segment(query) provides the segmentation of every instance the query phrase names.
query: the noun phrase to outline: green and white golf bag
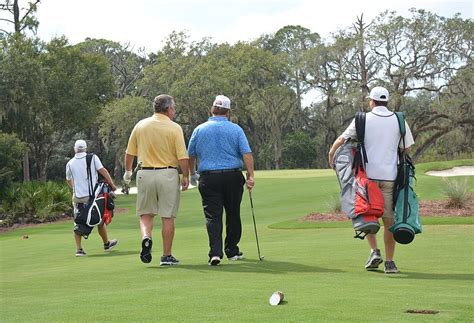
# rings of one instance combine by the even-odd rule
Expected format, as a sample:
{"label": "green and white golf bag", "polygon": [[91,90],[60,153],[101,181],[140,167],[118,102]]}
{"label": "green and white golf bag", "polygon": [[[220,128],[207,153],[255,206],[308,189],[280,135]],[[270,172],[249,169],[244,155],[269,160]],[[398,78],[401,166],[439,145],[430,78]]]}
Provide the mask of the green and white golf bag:
{"label": "green and white golf bag", "polygon": [[422,226],[419,214],[419,208],[418,197],[414,190],[415,170],[414,164],[405,150],[405,145],[404,139],[405,133],[405,123],[403,113],[397,112],[396,114],[399,122],[401,137],[404,147],[404,151],[399,154],[399,161],[397,178],[395,183],[393,200],[395,223],[389,229],[394,235],[394,239],[401,244],[407,244],[413,241],[415,234],[422,233]]}

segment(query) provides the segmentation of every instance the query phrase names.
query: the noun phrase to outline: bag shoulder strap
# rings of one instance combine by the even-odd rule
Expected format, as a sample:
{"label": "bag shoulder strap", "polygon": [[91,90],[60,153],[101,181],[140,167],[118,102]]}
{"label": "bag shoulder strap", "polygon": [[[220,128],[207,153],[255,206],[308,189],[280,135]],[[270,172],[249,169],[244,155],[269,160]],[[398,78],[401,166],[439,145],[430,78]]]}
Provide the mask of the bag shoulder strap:
{"label": "bag shoulder strap", "polygon": [[405,136],[406,132],[405,124],[404,120],[405,121],[404,113],[402,112],[395,112],[395,114],[397,118],[401,135],[404,136]]}
{"label": "bag shoulder strap", "polygon": [[91,164],[94,154],[92,153],[86,154],[87,177],[88,175],[89,183],[88,187],[89,191],[89,197],[92,197],[94,193],[93,193],[94,191],[92,179]]}
{"label": "bag shoulder strap", "polygon": [[400,141],[403,142],[403,147],[405,150],[405,142],[404,138],[406,133],[405,122],[404,112],[395,112],[399,126],[400,133],[401,137],[400,136]]}
{"label": "bag shoulder strap", "polygon": [[366,113],[364,112],[357,112],[355,118],[355,122],[357,139],[359,143],[363,143],[364,142],[365,134],[365,127]]}
{"label": "bag shoulder strap", "polygon": [[365,168],[365,165],[368,161],[364,143],[365,136],[366,116],[366,112],[357,112],[355,118],[355,124],[357,140],[358,142],[357,147],[358,153],[354,160],[355,164],[354,164],[356,172],[359,167]]}

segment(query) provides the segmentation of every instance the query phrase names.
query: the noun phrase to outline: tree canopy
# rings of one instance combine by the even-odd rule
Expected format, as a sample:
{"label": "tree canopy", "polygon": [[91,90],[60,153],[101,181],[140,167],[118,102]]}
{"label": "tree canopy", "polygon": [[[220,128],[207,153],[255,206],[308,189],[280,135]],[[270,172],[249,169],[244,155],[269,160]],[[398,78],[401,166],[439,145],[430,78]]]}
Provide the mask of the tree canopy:
{"label": "tree canopy", "polygon": [[[365,21],[363,15],[356,18],[352,26],[336,31],[323,40],[318,33],[301,26],[287,26],[249,42],[217,44],[206,38],[192,42],[186,32],[173,32],[166,38],[162,49],[152,54],[110,40],[89,38],[76,45],[70,45],[65,37],[54,39],[47,43],[19,32],[8,33],[0,44],[0,104],[1,132],[14,135],[27,146],[34,178],[63,178],[64,151],[70,151],[71,140],[80,136],[93,142],[93,147],[101,152],[108,168],[113,169],[117,179],[121,177],[123,154],[131,128],[139,120],[152,114],[151,102],[156,95],[166,93],[174,96],[177,106],[176,121],[182,125],[187,140],[197,125],[207,120],[213,99],[220,93],[232,99],[231,119],[239,124],[247,134],[255,156],[257,169],[308,167],[328,167],[326,155],[330,145],[347,126],[357,111],[368,110],[367,94],[372,86],[382,85],[390,91],[389,109],[405,112],[416,141],[413,151],[414,159],[472,157],[473,145],[473,45],[474,25],[472,19],[463,19],[458,15],[448,18],[423,10],[413,9],[407,18],[390,11],[382,12],[372,21]],[[32,8],[23,28],[34,27],[36,6]]]}

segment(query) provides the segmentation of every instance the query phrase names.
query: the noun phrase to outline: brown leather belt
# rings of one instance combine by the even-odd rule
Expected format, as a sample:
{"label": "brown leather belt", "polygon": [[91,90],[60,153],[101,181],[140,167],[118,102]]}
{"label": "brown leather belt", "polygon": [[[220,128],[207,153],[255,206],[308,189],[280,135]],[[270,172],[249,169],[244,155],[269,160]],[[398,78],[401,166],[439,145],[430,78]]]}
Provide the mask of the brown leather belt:
{"label": "brown leather belt", "polygon": [[145,170],[154,170],[169,169],[176,169],[176,167],[168,166],[166,167],[143,167],[140,169]]}

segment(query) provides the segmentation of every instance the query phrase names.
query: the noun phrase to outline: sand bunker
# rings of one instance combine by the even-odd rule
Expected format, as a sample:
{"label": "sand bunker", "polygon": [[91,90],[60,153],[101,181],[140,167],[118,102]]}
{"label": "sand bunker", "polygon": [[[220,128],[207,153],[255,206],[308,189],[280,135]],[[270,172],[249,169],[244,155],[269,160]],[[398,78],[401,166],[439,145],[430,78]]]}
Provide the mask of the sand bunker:
{"label": "sand bunker", "polygon": [[425,173],[428,175],[441,177],[462,176],[473,176],[474,174],[474,166],[458,166],[460,167],[455,167],[451,169],[439,171],[429,171]]}

